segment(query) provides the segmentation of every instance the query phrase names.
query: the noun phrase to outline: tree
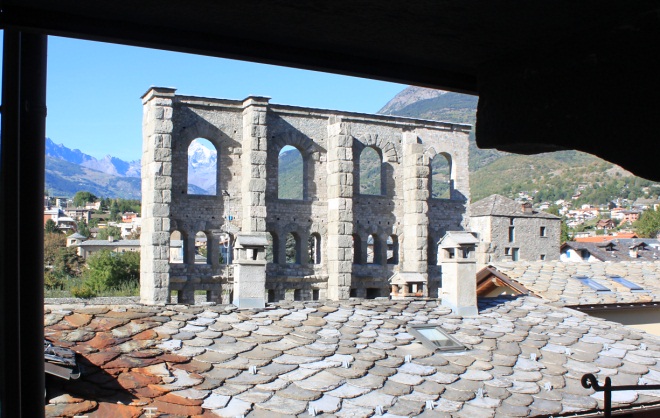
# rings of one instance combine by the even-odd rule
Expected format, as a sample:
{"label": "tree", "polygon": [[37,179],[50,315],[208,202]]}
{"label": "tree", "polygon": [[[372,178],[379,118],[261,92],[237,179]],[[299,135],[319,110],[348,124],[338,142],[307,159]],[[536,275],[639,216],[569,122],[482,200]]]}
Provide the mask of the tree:
{"label": "tree", "polygon": [[62,232],[57,225],[52,219],[48,219],[45,224],[44,228],[44,232],[47,234],[51,234],[53,233],[58,234],[62,234]]}
{"label": "tree", "polygon": [[84,273],[83,287],[87,290],[87,294],[96,296],[107,289],[118,288],[124,284],[139,282],[140,259],[140,254],[136,252],[117,253],[105,250],[91,254],[87,260],[87,269]]}
{"label": "tree", "polygon": [[72,247],[66,247],[66,238],[63,234],[53,233],[49,233],[44,235],[44,285],[48,288],[63,288],[66,281],[81,274],[82,264],[82,259],[78,256],[76,248]]}
{"label": "tree", "polygon": [[95,195],[90,192],[86,191],[77,191],[73,198],[73,205],[76,207],[83,207],[88,203],[96,201],[98,199]]}
{"label": "tree", "polygon": [[637,234],[641,237],[648,238],[655,238],[660,231],[660,212],[650,208],[643,213],[639,219],[633,225]]}
{"label": "tree", "polygon": [[59,233],[47,232],[44,236],[44,264],[46,267],[53,266],[55,263],[59,250],[66,247],[66,238],[63,234]]}
{"label": "tree", "polygon": [[85,220],[86,219],[83,219],[77,223],[77,232],[82,235],[88,238],[89,238],[90,234],[89,226]]}
{"label": "tree", "polygon": [[121,230],[119,227],[113,226],[109,226],[107,227],[99,230],[96,239],[101,240],[106,240],[111,236],[118,240],[121,239]]}

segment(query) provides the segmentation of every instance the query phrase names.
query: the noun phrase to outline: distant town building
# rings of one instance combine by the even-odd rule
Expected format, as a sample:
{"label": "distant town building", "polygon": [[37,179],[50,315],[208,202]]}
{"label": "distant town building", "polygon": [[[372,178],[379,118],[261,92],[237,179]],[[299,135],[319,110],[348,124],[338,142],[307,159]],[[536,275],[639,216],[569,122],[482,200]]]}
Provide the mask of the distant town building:
{"label": "distant town building", "polygon": [[478,257],[480,265],[493,261],[544,260],[559,260],[559,248],[561,225],[561,219],[557,216],[540,211],[535,211],[530,204],[521,204],[500,195],[493,195],[474,203],[470,207],[469,230],[477,233],[481,243]]}
{"label": "distant town building", "polygon": [[91,216],[91,210],[86,208],[78,207],[68,207],[63,211],[66,215],[76,220],[76,221],[80,221],[84,220],[85,222],[89,223]]}
{"label": "distant town building", "polygon": [[77,224],[75,220],[69,216],[66,215],[61,208],[54,208],[46,207],[44,210],[44,227],[48,220],[54,221],[57,226],[60,230],[64,232],[73,231],[77,230]]}

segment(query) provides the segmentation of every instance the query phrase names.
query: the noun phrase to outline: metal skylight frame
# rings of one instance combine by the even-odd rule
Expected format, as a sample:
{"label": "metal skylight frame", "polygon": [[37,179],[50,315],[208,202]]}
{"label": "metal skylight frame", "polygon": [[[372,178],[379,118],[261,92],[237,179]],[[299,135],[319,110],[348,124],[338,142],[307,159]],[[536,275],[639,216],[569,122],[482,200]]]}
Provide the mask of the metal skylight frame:
{"label": "metal skylight frame", "polygon": [[610,276],[609,278],[614,281],[628,288],[633,292],[649,292],[646,290],[642,287],[620,276]]}
{"label": "metal skylight frame", "polygon": [[574,279],[578,280],[583,284],[600,293],[611,292],[611,289],[610,289],[598,282],[591,278],[584,276],[574,276]]}
{"label": "metal skylight frame", "polygon": [[408,325],[407,331],[426,347],[432,350],[438,350],[447,352],[467,350],[467,347],[447,333],[438,325],[428,324],[422,325]]}

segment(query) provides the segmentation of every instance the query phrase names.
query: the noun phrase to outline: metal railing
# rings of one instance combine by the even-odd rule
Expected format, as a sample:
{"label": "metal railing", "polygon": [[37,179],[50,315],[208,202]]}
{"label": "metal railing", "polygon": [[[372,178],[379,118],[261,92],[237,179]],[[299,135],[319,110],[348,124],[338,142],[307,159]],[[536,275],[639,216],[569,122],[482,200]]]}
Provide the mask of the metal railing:
{"label": "metal railing", "polygon": [[606,377],[604,386],[601,387],[596,377],[592,374],[584,374],[581,379],[581,383],[584,388],[592,388],[597,392],[604,392],[604,418],[610,418],[612,415],[612,391],[621,391],[632,390],[636,391],[641,390],[660,390],[660,384],[656,385],[630,385],[612,386],[610,377]]}

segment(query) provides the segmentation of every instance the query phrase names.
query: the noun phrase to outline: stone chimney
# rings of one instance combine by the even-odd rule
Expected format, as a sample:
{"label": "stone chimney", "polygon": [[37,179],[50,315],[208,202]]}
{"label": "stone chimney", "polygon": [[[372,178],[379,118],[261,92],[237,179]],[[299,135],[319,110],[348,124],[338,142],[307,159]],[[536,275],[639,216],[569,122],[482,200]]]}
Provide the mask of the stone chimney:
{"label": "stone chimney", "polygon": [[112,242],[116,241],[115,240],[114,236],[110,235],[108,237],[108,242],[112,243]]}
{"label": "stone chimney", "polygon": [[638,258],[638,247],[630,247],[629,250],[629,254],[630,258],[634,258],[634,259]]}
{"label": "stone chimney", "polygon": [[265,234],[256,232],[248,233],[242,232],[237,235],[235,246],[234,273],[234,293],[232,303],[239,308],[245,309],[254,308],[264,308],[266,302],[265,297],[266,291],[265,287],[266,281],[266,258],[265,249],[268,243],[267,238]]}
{"label": "stone chimney", "polygon": [[439,257],[442,269],[442,305],[450,307],[454,313],[463,316],[478,316],[476,288],[476,249],[479,241],[472,233],[463,231],[453,231],[446,233],[439,243]]}
{"label": "stone chimney", "polygon": [[526,202],[522,204],[522,212],[525,213],[533,213],[532,203]]}

